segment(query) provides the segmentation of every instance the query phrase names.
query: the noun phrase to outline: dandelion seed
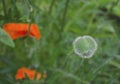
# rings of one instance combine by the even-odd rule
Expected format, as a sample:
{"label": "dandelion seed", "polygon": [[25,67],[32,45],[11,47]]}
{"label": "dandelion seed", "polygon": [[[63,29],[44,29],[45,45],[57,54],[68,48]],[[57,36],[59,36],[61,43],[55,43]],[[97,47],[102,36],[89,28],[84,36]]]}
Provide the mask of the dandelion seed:
{"label": "dandelion seed", "polygon": [[89,36],[79,36],[81,37],[77,37],[74,41],[73,44],[74,52],[79,56],[83,58],[89,58],[93,56],[97,48],[97,44],[93,37]]}

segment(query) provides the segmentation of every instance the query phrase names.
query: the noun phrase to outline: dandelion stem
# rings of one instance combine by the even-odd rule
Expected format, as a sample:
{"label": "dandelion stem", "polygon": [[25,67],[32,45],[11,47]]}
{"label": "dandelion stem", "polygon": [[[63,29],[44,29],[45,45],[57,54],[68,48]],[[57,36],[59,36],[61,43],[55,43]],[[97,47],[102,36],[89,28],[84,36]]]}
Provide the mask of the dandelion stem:
{"label": "dandelion stem", "polygon": [[61,68],[61,69],[65,68],[65,67],[67,64],[71,55],[72,55],[73,51],[73,48],[67,55],[64,61],[64,63]]}
{"label": "dandelion stem", "polygon": [[6,4],[5,0],[2,0],[3,8],[4,12],[4,16],[7,16]]}

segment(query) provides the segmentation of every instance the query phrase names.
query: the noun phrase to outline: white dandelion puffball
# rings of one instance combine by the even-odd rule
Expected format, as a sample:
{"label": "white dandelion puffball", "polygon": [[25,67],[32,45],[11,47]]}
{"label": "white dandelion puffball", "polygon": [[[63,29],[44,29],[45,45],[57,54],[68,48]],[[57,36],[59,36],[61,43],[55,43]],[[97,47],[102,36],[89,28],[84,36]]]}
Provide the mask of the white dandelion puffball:
{"label": "white dandelion puffball", "polygon": [[89,58],[93,56],[97,48],[97,44],[93,37],[89,36],[85,35],[87,36],[81,36],[76,38],[73,43],[73,48],[75,53],[79,56],[83,58]]}

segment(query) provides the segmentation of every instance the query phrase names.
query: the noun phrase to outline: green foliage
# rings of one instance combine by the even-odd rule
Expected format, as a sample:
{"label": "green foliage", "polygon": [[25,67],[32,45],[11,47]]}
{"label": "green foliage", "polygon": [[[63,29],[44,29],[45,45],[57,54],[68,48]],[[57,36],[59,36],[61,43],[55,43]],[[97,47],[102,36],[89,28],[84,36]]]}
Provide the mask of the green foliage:
{"label": "green foliage", "polygon": [[1,42],[11,47],[15,47],[14,43],[11,38],[4,30],[0,28],[0,42]]}
{"label": "green foliage", "polygon": [[[84,84],[120,84],[119,77],[120,71],[120,39],[119,41],[120,34],[120,30],[119,26],[120,18],[120,4],[119,0],[70,0],[67,2],[69,0],[4,0],[7,6],[3,7],[2,0],[0,0],[0,26],[2,27],[5,23],[12,22],[29,23],[30,21],[38,25],[42,36],[41,40],[37,40],[31,37],[21,38],[18,39],[13,42],[0,28],[0,41],[7,45],[14,47],[15,42],[16,48],[11,48],[0,43],[0,84],[20,84],[28,82],[29,84],[34,82],[34,81],[22,80],[15,80],[15,75],[18,69],[23,66],[34,69],[42,73],[47,72],[47,78],[39,81],[35,81],[37,83],[46,84]],[[72,44],[76,37],[85,35],[89,35],[95,38],[98,44],[98,48],[93,57],[89,59],[85,59],[81,58],[73,52],[73,46]],[[4,8],[6,8],[7,16],[5,14]],[[4,34],[7,37],[3,37]],[[65,5],[68,4],[68,6]]]}

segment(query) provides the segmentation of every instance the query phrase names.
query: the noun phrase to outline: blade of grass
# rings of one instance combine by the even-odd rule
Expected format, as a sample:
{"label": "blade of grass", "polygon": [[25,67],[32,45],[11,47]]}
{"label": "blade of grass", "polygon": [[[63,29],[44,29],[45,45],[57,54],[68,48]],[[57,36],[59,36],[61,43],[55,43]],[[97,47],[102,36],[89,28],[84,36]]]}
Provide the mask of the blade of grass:
{"label": "blade of grass", "polygon": [[4,16],[7,16],[6,4],[6,1],[5,3],[6,0],[2,0],[3,8],[4,12]]}

